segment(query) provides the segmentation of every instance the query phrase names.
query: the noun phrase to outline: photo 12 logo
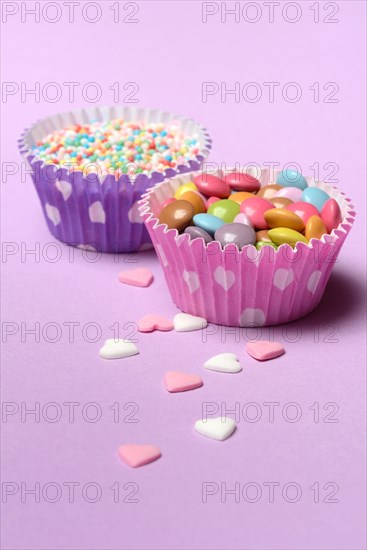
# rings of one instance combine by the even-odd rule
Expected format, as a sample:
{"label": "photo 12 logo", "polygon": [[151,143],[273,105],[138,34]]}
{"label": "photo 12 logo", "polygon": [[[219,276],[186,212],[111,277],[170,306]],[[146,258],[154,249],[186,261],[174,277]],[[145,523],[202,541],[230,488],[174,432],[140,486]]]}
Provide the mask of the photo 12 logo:
{"label": "photo 12 logo", "polygon": [[203,81],[201,88],[201,97],[203,103],[213,102],[228,103],[240,103],[244,102],[252,104],[257,103],[261,101],[270,104],[283,102],[292,104],[308,100],[314,103],[319,103],[332,104],[339,103],[339,99],[338,95],[340,90],[338,83],[333,81],[325,82],[301,83],[294,81],[286,82],[270,81],[260,82],[252,81],[244,83],[237,81],[232,82],[218,81]]}
{"label": "photo 12 logo", "polygon": [[36,81],[30,82],[3,81],[1,85],[1,99],[2,103],[11,103],[17,102],[24,103],[40,103],[42,102],[55,104],[61,101],[66,101],[72,104],[84,101],[90,104],[94,104],[102,102],[108,102],[130,104],[140,103],[138,95],[140,88],[137,82],[128,81],[123,83],[117,81],[110,84],[101,83],[94,81],[84,83],[76,81],[56,82],[57,81],[43,82]]}
{"label": "photo 12 logo", "polygon": [[103,501],[126,504],[138,504],[140,487],[136,482],[128,481],[123,483],[116,481],[108,486],[102,483],[95,481],[87,481],[83,482],[74,480],[72,481],[55,481],[43,482],[37,481],[31,482],[27,481],[3,481],[1,484],[1,500],[3,504],[16,504],[20,503],[25,504],[34,504],[45,503],[54,504],[58,502],[64,502],[72,504],[78,502],[84,502],[90,504],[96,504]]}
{"label": "photo 12 logo", "polygon": [[73,24],[86,23],[89,25],[95,25],[102,21],[109,21],[115,23],[132,24],[136,24],[140,22],[139,18],[141,6],[138,2],[130,1],[125,2],[119,0],[114,2],[102,1],[97,2],[81,1],[62,1],[20,1],[5,1],[1,2],[1,20],[3,24],[10,22],[20,22],[24,24],[44,23],[55,24],[61,22]]}
{"label": "photo 12 logo", "polygon": [[302,500],[307,502],[329,504],[335,504],[339,503],[338,494],[340,490],[339,484],[333,481],[322,482],[318,481],[313,482],[312,485],[306,487],[295,481],[284,482],[276,481],[252,481],[246,482],[206,481],[201,484],[201,501],[204,505],[209,502],[218,501],[223,504],[228,503],[245,503],[254,504],[259,502],[276,503],[284,502],[290,504],[296,504]]}
{"label": "photo 12 logo", "polygon": [[313,2],[309,1],[303,2],[287,2],[283,1],[244,1],[226,2],[206,1],[201,3],[201,21],[206,24],[217,22],[224,24],[229,23],[245,24],[285,22],[289,24],[295,24],[301,21],[311,21],[318,24],[324,23],[329,24],[339,23],[339,14],[340,8],[338,2]]}

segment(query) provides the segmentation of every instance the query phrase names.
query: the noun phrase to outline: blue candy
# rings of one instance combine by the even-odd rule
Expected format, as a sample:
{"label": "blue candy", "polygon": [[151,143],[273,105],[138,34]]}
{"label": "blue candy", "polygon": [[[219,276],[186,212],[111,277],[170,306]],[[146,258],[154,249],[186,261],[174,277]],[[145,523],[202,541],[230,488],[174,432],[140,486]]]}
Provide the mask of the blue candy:
{"label": "blue candy", "polygon": [[324,191],[316,187],[309,187],[304,190],[301,197],[301,201],[306,202],[313,205],[321,212],[322,208],[326,201],[330,198],[328,194]]}
{"label": "blue candy", "polygon": [[225,223],[223,220],[213,215],[204,213],[199,213],[201,214],[196,214],[193,218],[194,225],[202,229],[211,235],[214,235],[215,231]]}
{"label": "blue candy", "polygon": [[308,185],[305,179],[302,174],[294,170],[286,169],[279,173],[276,180],[276,183],[284,187],[297,187],[303,190],[308,187]]}

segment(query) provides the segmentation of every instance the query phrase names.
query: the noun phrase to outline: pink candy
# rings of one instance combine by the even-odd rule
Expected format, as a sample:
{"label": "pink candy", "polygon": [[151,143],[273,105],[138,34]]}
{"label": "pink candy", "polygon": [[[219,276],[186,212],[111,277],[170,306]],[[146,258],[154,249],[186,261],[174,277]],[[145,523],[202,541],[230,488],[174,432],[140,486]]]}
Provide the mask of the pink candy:
{"label": "pink candy", "polygon": [[284,187],[275,193],[274,197],[282,197],[287,198],[293,201],[293,202],[297,202],[301,201],[302,195],[303,190],[297,187]]}
{"label": "pink candy", "polygon": [[254,342],[248,342],[246,348],[247,353],[259,361],[263,361],[275,358],[285,353],[284,347],[280,343],[276,342],[264,341],[259,340]]}
{"label": "pink candy", "polygon": [[240,207],[241,212],[247,215],[251,221],[255,229],[267,229],[268,225],[264,218],[264,215],[267,210],[274,208],[273,204],[265,199],[258,197],[254,196],[254,198],[249,198],[244,201]]}
{"label": "pink candy", "polygon": [[251,219],[250,220],[249,216],[242,212],[238,213],[234,219],[234,223],[242,223],[251,227],[253,227],[253,225]]}
{"label": "pink candy", "polygon": [[335,199],[329,198],[325,203],[322,209],[321,214],[321,218],[326,228],[329,233],[334,229],[338,227],[342,220],[342,216],[341,211],[339,205]]}
{"label": "pink candy", "polygon": [[202,174],[195,177],[194,182],[200,192],[209,197],[213,196],[218,197],[222,199],[228,198],[231,192],[230,186],[219,178],[215,176],[207,174]]}
{"label": "pink candy", "polygon": [[225,176],[224,180],[233,190],[237,191],[241,191],[254,192],[259,190],[261,185],[259,180],[252,176],[251,175],[237,172],[232,172]]}
{"label": "pink candy", "polygon": [[214,203],[220,200],[222,200],[218,197],[213,196],[209,198],[206,202],[206,207],[208,210],[210,206]]}
{"label": "pink candy", "polygon": [[134,468],[145,465],[160,458],[161,452],[159,448],[155,446],[149,445],[128,444],[124,444],[119,447],[118,452],[120,459],[125,462],[129,466]]}
{"label": "pink candy", "polygon": [[142,287],[146,287],[150,285],[153,280],[153,274],[149,269],[145,268],[138,268],[122,272],[118,276],[120,282],[134,286]]}
{"label": "pink candy", "polygon": [[299,201],[300,202],[295,202],[287,206],[286,208],[291,211],[297,215],[301,218],[305,225],[310,217],[314,215],[319,216],[319,213],[316,207],[310,203]]}

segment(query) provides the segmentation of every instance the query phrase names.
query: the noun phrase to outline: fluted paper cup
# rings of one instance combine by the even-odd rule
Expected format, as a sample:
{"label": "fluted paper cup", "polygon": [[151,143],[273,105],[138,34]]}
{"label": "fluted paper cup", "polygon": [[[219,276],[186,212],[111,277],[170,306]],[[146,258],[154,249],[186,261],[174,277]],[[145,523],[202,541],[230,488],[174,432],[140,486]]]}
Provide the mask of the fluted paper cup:
{"label": "fluted paper cup", "polygon": [[[19,151],[32,169],[31,175],[38,194],[49,230],[57,239],[71,245],[92,248],[102,252],[131,252],[151,248],[151,242],[138,211],[138,201],[147,189],[168,177],[198,169],[210,150],[211,141],[205,129],[192,120],[162,111],[120,106],[113,106],[72,111],[48,117],[37,122],[23,132],[19,141]],[[72,125],[108,121],[119,117],[127,121],[170,124],[177,123],[178,127],[187,137],[196,136],[199,142],[199,152],[195,158],[173,169],[147,174],[138,174],[133,178],[123,174],[117,181],[114,174],[91,174],[87,175],[69,168],[58,168],[35,157],[31,150],[37,142],[53,131]]]}
{"label": "fluted paper cup", "polygon": [[[349,199],[332,186],[306,178],[309,185],[321,188],[340,204],[343,218],[341,224],[329,235],[325,235],[320,239],[311,239],[310,244],[298,243],[294,249],[286,243],[276,250],[269,246],[258,251],[253,245],[244,246],[240,252],[234,244],[226,245],[223,250],[219,243],[214,241],[206,245],[202,238],[191,240],[188,234],[179,235],[177,231],[159,223],[157,218],[164,200],[173,195],[178,186],[191,180],[202,171],[197,171],[169,179],[148,191],[140,202],[140,211],[157,253],[174,303],[184,312],[203,317],[212,323],[242,327],[275,325],[292,321],[307,315],[319,304],[334,264],[344,241],[353,224],[355,213]],[[264,169],[261,174],[261,185],[272,183],[268,170]]]}

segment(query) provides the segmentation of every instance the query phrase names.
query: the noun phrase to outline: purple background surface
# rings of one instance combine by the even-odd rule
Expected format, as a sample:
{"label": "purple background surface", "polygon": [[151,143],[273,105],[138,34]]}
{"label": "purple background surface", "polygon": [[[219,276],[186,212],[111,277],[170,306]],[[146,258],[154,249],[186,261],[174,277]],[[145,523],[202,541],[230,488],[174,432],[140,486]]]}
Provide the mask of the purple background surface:
{"label": "purple background surface", "polygon": [[[2,24],[3,81],[31,86],[56,81],[65,93],[56,103],[27,96],[23,102],[20,92],[3,99],[2,162],[19,163],[19,173],[2,178],[2,240],[13,254],[2,256],[3,323],[20,329],[3,343],[2,400],[29,407],[56,402],[62,417],[55,423],[16,413],[2,418],[2,490],[11,482],[20,489],[3,504],[2,547],[8,549],[161,549],[166,548],[365,549],[365,361],[364,298],[366,221],[365,216],[364,2],[338,2],[337,24],[322,21],[331,10],[320,2],[320,22],[316,24],[310,2],[298,2],[302,18],[295,24],[284,21],[279,10],[270,24],[264,2],[258,2],[263,17],[255,24],[230,17],[222,24],[219,13],[201,22],[201,2],[139,2],[138,23],[113,23],[112,2],[100,2],[101,20],[94,24],[82,20],[81,5],[75,10],[75,23],[67,23],[67,10],[61,1],[62,18],[57,23],[35,22],[30,15],[22,23],[20,11]],[[286,327],[274,328],[274,337],[286,345],[287,355],[269,364],[256,363],[244,353],[244,344],[256,332],[213,330],[216,334],[174,333],[136,334],[140,355],[118,362],[105,362],[97,356],[103,340],[114,335],[111,326],[119,326],[120,337],[131,335],[131,325],[148,311],[172,317],[176,313],[153,251],[131,256],[97,258],[59,244],[48,234],[30,178],[22,176],[16,141],[22,129],[43,115],[88,104],[79,93],[84,83],[96,81],[102,89],[101,104],[113,103],[112,84],[137,81],[139,104],[170,110],[195,118],[208,128],[215,143],[210,159],[219,162],[298,162],[307,175],[316,161],[320,164],[320,179],[330,172],[325,163],[338,164],[337,183],[357,205],[358,217],[336,265],[320,307],[307,318]],[[224,443],[207,440],[194,432],[193,423],[201,416],[204,401],[243,411],[236,434]],[[256,103],[220,99],[219,93],[202,102],[202,81],[234,83],[258,82],[265,95]],[[132,471],[119,460],[116,450],[124,442],[151,443],[161,447],[163,458],[144,468]],[[205,386],[188,394],[169,395],[161,382],[166,370],[181,370],[202,374]],[[240,374],[231,376],[202,370],[202,364],[209,356],[226,351],[237,353],[244,367]],[[138,266],[150,267],[156,278],[148,289],[126,287],[117,282],[118,271]],[[44,490],[51,481],[63,488],[59,501],[52,504],[53,488],[35,504],[33,496],[21,491],[22,481],[29,490],[37,482]],[[256,482],[263,492],[260,499],[252,503],[223,491]],[[279,92],[284,83],[296,81],[302,89],[302,98],[296,104],[285,101]],[[303,492],[298,502],[290,503],[282,493],[283,486],[296,481]],[[82,418],[82,408],[95,401],[103,415],[95,424]],[[81,489],[92,481],[102,489],[100,501],[89,503]],[[326,82],[338,83],[337,103],[324,103]],[[266,99],[264,82],[280,82],[273,104]],[[63,82],[80,82],[74,103],[69,102]],[[218,492],[202,502],[202,483],[218,484]],[[135,503],[122,502],[132,490],[129,481],[139,485]],[[315,103],[309,86],[319,81],[322,101]],[[296,409],[283,407],[293,401],[303,415],[298,422],[289,422]],[[40,342],[24,331],[38,323],[41,331]],[[74,422],[69,421],[66,402],[77,402]],[[279,483],[271,503],[265,482]],[[333,503],[323,501],[336,484],[340,487]],[[270,423],[267,402],[277,402],[274,421]],[[65,484],[79,483],[72,503]],[[112,405],[119,402],[121,420],[114,423]],[[65,323],[78,323],[72,343]],[[320,483],[320,502],[316,502],[310,486]],[[131,422],[131,408],[123,409],[124,404],[133,402],[139,407]],[[259,422],[250,422],[256,407],[245,408],[247,403],[256,403]],[[57,324],[60,340],[51,344],[55,331],[49,323]],[[120,484],[119,503],[109,487]],[[320,422],[314,416],[315,404],[320,404]],[[88,323],[98,324],[101,334],[96,334]],[[50,261],[58,249],[60,260]],[[253,486],[248,499],[255,498]],[[35,255],[23,253],[35,248]],[[268,328],[260,336],[268,338]],[[124,16],[132,10],[125,6]]]}

